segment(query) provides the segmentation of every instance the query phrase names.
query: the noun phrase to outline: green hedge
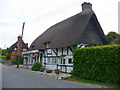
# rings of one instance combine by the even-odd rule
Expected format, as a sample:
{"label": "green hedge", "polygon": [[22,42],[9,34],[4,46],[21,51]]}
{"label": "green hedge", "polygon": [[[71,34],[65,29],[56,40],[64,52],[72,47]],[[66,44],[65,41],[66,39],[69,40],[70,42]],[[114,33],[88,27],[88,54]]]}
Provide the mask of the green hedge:
{"label": "green hedge", "polygon": [[73,59],[74,59],[73,64],[74,62],[73,69],[73,75],[79,76],[81,78],[85,79],[98,81],[108,83],[119,83],[120,85],[120,69],[119,71],[120,67],[120,45],[105,45],[107,46],[103,46],[89,47],[76,49],[74,52]]}
{"label": "green hedge", "polygon": [[42,67],[42,63],[38,62],[35,62],[32,66],[32,70],[35,71],[40,71],[40,67]]}

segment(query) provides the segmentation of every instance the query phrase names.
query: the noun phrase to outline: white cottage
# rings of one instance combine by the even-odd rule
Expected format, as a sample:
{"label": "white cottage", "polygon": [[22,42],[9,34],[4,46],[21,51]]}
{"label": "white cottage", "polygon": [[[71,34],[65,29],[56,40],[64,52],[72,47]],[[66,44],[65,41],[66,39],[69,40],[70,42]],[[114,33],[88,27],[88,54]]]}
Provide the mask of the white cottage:
{"label": "white cottage", "polygon": [[92,4],[90,3],[84,2],[82,5],[82,11],[79,13],[69,18],[54,25],[48,29],[42,34],[37,38],[34,40],[30,47],[28,52],[23,53],[24,56],[28,57],[28,61],[25,60],[26,64],[30,66],[36,61],[37,62],[42,62],[45,68],[48,69],[54,70],[58,68],[59,69],[63,72],[71,72],[73,69],[73,54],[73,48],[78,42],[79,47],[86,47],[84,46],[102,45],[106,44],[106,41],[104,33],[101,27],[93,10],[92,9]]}

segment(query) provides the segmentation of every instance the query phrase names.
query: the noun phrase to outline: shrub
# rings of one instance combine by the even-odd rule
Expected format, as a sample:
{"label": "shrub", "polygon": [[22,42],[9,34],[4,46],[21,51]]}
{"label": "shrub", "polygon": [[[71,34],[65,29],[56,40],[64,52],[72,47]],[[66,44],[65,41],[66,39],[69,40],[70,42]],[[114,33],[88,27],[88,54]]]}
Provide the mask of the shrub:
{"label": "shrub", "polygon": [[12,60],[11,63],[16,65],[17,63],[17,61],[16,60]]}
{"label": "shrub", "polygon": [[24,59],[28,60],[28,57],[24,57]]}
{"label": "shrub", "polygon": [[32,66],[32,70],[35,71],[39,71],[40,69],[41,66],[42,68],[42,63],[38,62],[35,62]]}
{"label": "shrub", "polygon": [[1,59],[2,57],[2,60],[6,60],[6,56],[0,56]]}
{"label": "shrub", "polygon": [[11,61],[13,65],[14,63],[16,65],[18,62],[17,62],[19,58],[19,63],[19,64],[23,64],[23,58],[25,57],[20,56],[16,56],[16,59]]}
{"label": "shrub", "polygon": [[73,74],[80,77],[81,78],[85,79],[98,81],[110,83],[119,83],[120,85],[120,69],[119,71],[120,65],[120,45],[108,45],[104,46],[89,47],[85,48],[77,49],[74,51],[73,60],[74,58],[73,64],[74,62],[73,70]]}

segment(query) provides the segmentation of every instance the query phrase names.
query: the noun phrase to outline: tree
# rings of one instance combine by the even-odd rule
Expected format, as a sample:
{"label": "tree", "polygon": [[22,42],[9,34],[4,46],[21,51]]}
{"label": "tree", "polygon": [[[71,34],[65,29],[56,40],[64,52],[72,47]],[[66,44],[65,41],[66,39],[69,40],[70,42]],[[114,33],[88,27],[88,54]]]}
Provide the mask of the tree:
{"label": "tree", "polygon": [[120,34],[119,34],[115,32],[109,32],[106,36],[107,42],[110,43],[115,39],[118,37],[120,37]]}
{"label": "tree", "polygon": [[6,57],[7,60],[11,59],[10,58],[10,54],[7,49],[3,50],[2,49],[2,54],[1,55]]}

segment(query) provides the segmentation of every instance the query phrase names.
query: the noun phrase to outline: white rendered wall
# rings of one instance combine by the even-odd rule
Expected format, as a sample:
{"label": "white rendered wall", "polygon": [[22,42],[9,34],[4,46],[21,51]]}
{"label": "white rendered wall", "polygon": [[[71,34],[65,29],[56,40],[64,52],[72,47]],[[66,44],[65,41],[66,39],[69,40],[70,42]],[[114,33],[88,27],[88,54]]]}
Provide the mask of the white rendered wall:
{"label": "white rendered wall", "polygon": [[54,70],[57,69],[57,65],[56,64],[54,65],[46,65],[46,69]]}
{"label": "white rendered wall", "polygon": [[[63,55],[67,55],[67,56],[64,57],[63,59],[65,59],[65,65],[73,65],[73,64],[70,64],[68,63],[68,59],[71,58],[73,59],[72,52],[70,51],[70,49],[68,49],[68,55],[67,55],[67,48],[63,48]],[[48,55],[48,56],[56,56],[56,54],[54,53],[54,51],[56,52],[56,49],[53,49],[53,50],[52,49],[47,49],[47,51],[45,51],[45,53],[52,53],[51,55]],[[52,64],[52,65],[46,65],[46,69],[51,69],[51,70],[55,70],[57,68],[57,64],[54,64],[54,65]],[[62,56],[62,48],[60,48],[58,49],[58,56]],[[67,67],[67,72],[71,72],[73,70],[73,67]],[[57,60],[59,65],[60,64],[61,65],[59,57]],[[65,72],[65,67],[62,67],[62,71]],[[45,60],[45,58],[43,60],[45,60],[45,61],[43,61],[43,62],[47,63],[47,57],[46,60]],[[60,66],[58,66],[58,69],[61,69],[61,67]],[[54,50],[54,51],[53,50]],[[46,61],[46,62],[45,61]],[[62,64],[63,65],[63,64]]]}

